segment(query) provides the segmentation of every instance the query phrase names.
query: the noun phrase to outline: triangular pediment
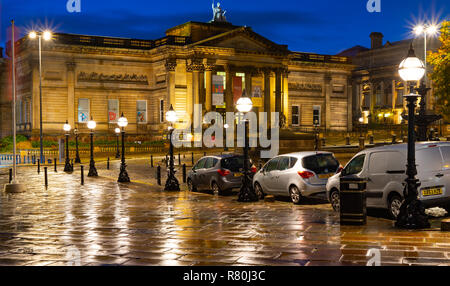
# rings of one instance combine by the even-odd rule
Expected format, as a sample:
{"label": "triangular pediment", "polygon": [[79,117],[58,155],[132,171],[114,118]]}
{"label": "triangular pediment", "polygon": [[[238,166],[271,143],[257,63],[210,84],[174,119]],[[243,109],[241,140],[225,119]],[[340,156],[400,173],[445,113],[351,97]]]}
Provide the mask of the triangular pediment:
{"label": "triangular pediment", "polygon": [[289,53],[287,46],[277,44],[269,40],[254,32],[249,28],[243,27],[221,34],[215,36],[192,44],[194,46],[206,46],[224,48],[230,48],[235,49],[238,51],[244,51],[262,53]]}

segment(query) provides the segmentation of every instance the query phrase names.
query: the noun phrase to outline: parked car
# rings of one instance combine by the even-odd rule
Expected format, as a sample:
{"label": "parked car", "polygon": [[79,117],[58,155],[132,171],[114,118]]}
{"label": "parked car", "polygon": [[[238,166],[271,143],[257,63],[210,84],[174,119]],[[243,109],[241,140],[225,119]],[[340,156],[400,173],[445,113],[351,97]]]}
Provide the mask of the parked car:
{"label": "parked car", "polygon": [[[340,178],[347,176],[355,176],[359,178],[365,178],[368,180],[366,193],[367,197],[367,207],[387,209],[391,218],[396,218],[399,213],[401,205],[403,201],[403,193],[406,176],[407,152],[407,144],[392,145],[368,149],[360,152],[354,156],[340,173],[330,178],[326,186],[327,192],[327,196],[334,210],[339,211],[340,203],[339,188],[340,190]],[[420,200],[428,207],[439,206],[444,207],[449,211],[450,197],[450,142],[425,142],[423,143],[416,143],[416,161],[418,174],[417,177],[421,184],[418,191]]]}
{"label": "parked car", "polygon": [[[243,155],[229,154],[224,155],[202,157],[192,168],[187,175],[187,184],[190,191],[205,190],[212,190],[220,195],[233,190],[234,189],[239,189],[242,184],[244,157]],[[250,161],[251,170],[253,174],[257,171],[255,165],[254,167]]]}
{"label": "parked car", "polygon": [[300,204],[301,198],[327,192],[325,188],[328,178],[335,174],[340,166],[338,160],[334,157],[333,153],[327,152],[299,152],[278,156],[268,161],[262,169],[255,174],[253,181],[255,191],[260,198],[267,194],[283,196],[289,196],[294,204]]}

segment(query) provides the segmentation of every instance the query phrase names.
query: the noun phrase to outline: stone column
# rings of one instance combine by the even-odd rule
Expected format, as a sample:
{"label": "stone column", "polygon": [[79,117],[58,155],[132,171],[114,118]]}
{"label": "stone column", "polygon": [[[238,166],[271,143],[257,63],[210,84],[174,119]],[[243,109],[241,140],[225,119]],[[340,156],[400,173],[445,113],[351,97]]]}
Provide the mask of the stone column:
{"label": "stone column", "polygon": [[266,112],[267,118],[267,126],[271,128],[271,103],[270,105],[271,100],[271,96],[270,79],[271,72],[270,69],[265,69],[263,70],[264,78],[264,112]]}
{"label": "stone column", "polygon": [[375,83],[374,85],[371,81],[369,84],[370,88],[370,107],[369,105],[370,109],[371,119],[373,123],[375,120],[374,108],[375,104],[375,95],[374,91]]}
{"label": "stone column", "polygon": [[387,105],[387,102],[385,94],[385,86],[384,81],[381,81],[380,85],[381,93],[381,107],[383,107]]}
{"label": "stone column", "polygon": [[394,80],[392,80],[392,100],[391,105],[392,103],[392,109],[395,109],[396,108],[396,104],[398,96],[398,95],[396,91],[396,81]]}
{"label": "stone column", "polygon": [[166,59],[165,68],[166,66],[166,80],[168,99],[168,103],[164,106],[167,107],[167,111],[172,103],[173,106],[175,110],[176,99],[175,92],[175,72],[177,64],[175,58],[168,58],[170,59]]}
{"label": "stone column", "polygon": [[232,85],[232,76],[231,67],[227,65],[226,67],[225,65],[226,79],[226,83],[225,98],[226,108],[226,112],[234,112],[233,94]]}
{"label": "stone column", "polygon": [[252,72],[250,69],[245,71],[245,86],[246,94],[248,97],[252,97]]}
{"label": "stone column", "polygon": [[331,75],[327,74],[324,79],[325,89],[324,87],[325,93],[325,126],[328,131],[331,127],[331,96],[333,91],[332,84],[332,79]]}
{"label": "stone column", "polygon": [[206,77],[205,82],[205,87],[206,91],[205,98],[205,108],[206,112],[208,112],[212,111],[212,73],[214,68],[214,64],[206,63],[205,66],[205,73]]}
{"label": "stone column", "polygon": [[288,81],[289,72],[287,68],[285,69],[284,69],[282,74],[283,76],[283,80],[282,85],[283,89],[282,111],[285,117],[286,121],[286,127],[290,126],[289,125],[289,118],[290,114],[289,103]]}
{"label": "stone column", "polygon": [[67,71],[67,117],[68,121],[71,126],[75,126],[75,74],[75,70],[76,64],[73,62],[68,62],[66,63]]}
{"label": "stone column", "polygon": [[31,59],[30,64],[32,68],[32,103],[31,110],[32,117],[30,121],[32,124],[32,130],[37,133],[39,133],[39,124],[40,120],[39,116],[39,64],[38,60]]}
{"label": "stone column", "polygon": [[278,68],[275,72],[275,112],[278,112],[280,115],[282,111],[281,109],[282,99],[282,93],[281,95],[282,90],[282,79],[281,70],[279,69]]}
{"label": "stone column", "polygon": [[193,96],[193,90],[192,86],[193,80],[192,65],[186,63],[186,111],[190,118],[193,119],[193,111],[194,111],[193,107],[194,103]]}
{"label": "stone column", "polygon": [[349,131],[349,132],[353,130],[353,114],[352,110],[353,104],[352,85],[351,79],[349,77],[347,80],[347,85],[345,88],[346,95],[347,101],[347,131]]}

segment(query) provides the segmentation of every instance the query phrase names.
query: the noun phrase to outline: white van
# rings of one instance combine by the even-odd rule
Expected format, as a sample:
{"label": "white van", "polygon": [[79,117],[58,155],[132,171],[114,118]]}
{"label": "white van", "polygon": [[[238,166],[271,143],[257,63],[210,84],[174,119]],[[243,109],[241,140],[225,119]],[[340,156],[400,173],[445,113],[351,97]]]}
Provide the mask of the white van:
{"label": "white van", "polygon": [[[339,211],[340,203],[339,189],[340,185],[340,178],[344,176],[354,176],[367,179],[367,188],[366,192],[368,208],[380,208],[387,209],[391,218],[396,218],[399,212],[403,199],[403,193],[406,176],[407,152],[407,144],[401,144],[399,145],[392,145],[363,150],[353,157],[342,171],[329,179],[326,187],[327,191],[327,196],[335,211]],[[450,142],[426,142],[422,143],[416,143],[416,162],[418,175],[416,176],[420,183],[420,186],[418,191],[420,199],[426,207],[440,206],[449,210],[450,202]]]}

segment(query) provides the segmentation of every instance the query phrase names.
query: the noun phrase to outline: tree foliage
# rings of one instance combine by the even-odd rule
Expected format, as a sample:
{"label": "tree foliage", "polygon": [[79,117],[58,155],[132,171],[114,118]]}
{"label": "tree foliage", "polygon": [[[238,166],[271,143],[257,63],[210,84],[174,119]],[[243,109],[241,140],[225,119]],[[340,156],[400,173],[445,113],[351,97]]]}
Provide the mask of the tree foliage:
{"label": "tree foliage", "polygon": [[434,90],[434,94],[437,98],[437,108],[440,114],[442,114],[446,122],[450,122],[450,21],[444,21],[442,24],[440,36],[441,46],[436,52],[430,52],[428,57],[428,61],[433,67],[433,71],[431,74],[431,78],[433,81]]}

